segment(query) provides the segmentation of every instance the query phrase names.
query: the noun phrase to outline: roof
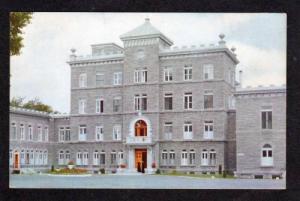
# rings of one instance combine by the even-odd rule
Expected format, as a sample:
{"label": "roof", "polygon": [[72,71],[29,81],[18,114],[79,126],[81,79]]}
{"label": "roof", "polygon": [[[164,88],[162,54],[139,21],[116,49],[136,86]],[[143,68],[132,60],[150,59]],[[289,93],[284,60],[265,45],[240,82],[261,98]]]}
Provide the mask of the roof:
{"label": "roof", "polygon": [[286,93],[286,85],[276,86],[275,85],[265,86],[260,85],[256,87],[251,87],[249,86],[245,88],[241,88],[237,87],[236,90],[235,95],[256,94],[254,93]]}
{"label": "roof", "polygon": [[120,37],[122,40],[146,38],[155,37],[159,37],[164,40],[164,41],[170,45],[171,45],[174,43],[156,28],[151,24],[149,18],[146,18],[144,23],[141,25],[130,31],[126,33],[121,35]]}

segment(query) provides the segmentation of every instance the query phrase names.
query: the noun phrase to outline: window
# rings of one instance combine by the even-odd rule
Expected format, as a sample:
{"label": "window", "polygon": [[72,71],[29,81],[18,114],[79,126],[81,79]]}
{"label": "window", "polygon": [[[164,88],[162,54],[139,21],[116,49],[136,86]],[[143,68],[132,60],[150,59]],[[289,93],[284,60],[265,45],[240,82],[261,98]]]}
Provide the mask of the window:
{"label": "window", "polygon": [[233,71],[231,71],[231,82],[232,86],[235,86],[235,72]]}
{"label": "window", "polygon": [[104,84],[104,74],[102,73],[96,73],[96,85],[97,87],[105,85]]}
{"label": "window", "polygon": [[184,125],[184,139],[192,139],[193,137],[192,127],[192,123],[190,122],[185,122]]}
{"label": "window", "polygon": [[213,121],[204,121],[204,134],[203,138],[206,139],[213,139]]}
{"label": "window", "polygon": [[115,125],[113,128],[113,140],[121,140],[121,126],[119,125]]}
{"label": "window", "polygon": [[64,151],[60,151],[59,154],[59,159],[58,164],[60,165],[64,165]]}
{"label": "window", "polygon": [[209,158],[210,162],[208,163],[212,166],[215,166],[216,164],[216,151],[213,149],[211,149],[209,155],[210,157]]}
{"label": "window", "polygon": [[71,157],[70,151],[68,150],[66,150],[65,155],[65,160],[66,158],[65,162],[67,165],[70,161]]}
{"label": "window", "polygon": [[80,99],[79,102],[79,114],[85,114],[86,100],[84,99]]}
{"label": "window", "polygon": [[83,153],[79,151],[78,150],[76,157],[76,165],[83,165]]}
{"label": "window", "polygon": [[99,113],[97,114],[102,113],[104,112],[104,100],[99,98],[100,99],[96,99],[96,113]]}
{"label": "window", "polygon": [[139,110],[146,111],[147,109],[147,94],[141,94],[143,95],[136,94],[134,98],[134,103],[135,111],[141,111]]}
{"label": "window", "polygon": [[262,124],[262,129],[272,129],[272,111],[269,110],[265,110],[261,112]]}
{"label": "window", "polygon": [[96,136],[96,141],[103,141],[103,126],[96,126],[96,135],[95,138]]}
{"label": "window", "polygon": [[95,150],[93,154],[93,164],[94,166],[98,166],[100,163],[100,159],[99,161],[100,156],[98,150]]}
{"label": "window", "polygon": [[187,161],[188,162],[188,160],[187,160],[188,154],[186,150],[182,150],[181,157],[181,165],[188,165]]}
{"label": "window", "polygon": [[192,148],[192,150],[190,150],[189,157],[189,164],[191,165],[195,165],[195,152]]}
{"label": "window", "polygon": [[119,165],[124,163],[124,155],[122,150],[120,150],[118,154],[118,163]]}
{"label": "window", "polygon": [[171,140],[172,138],[173,129],[173,125],[172,122],[165,122],[164,127],[164,135],[166,140]]}
{"label": "window", "polygon": [[190,65],[185,65],[184,68],[184,79],[185,81],[190,80],[192,80],[192,66]]}
{"label": "window", "polygon": [[65,138],[65,131],[64,127],[60,127],[59,130],[59,142],[64,142]]}
{"label": "window", "polygon": [[167,150],[163,150],[162,155],[161,153],[162,165],[167,165],[168,155]]}
{"label": "window", "polygon": [[28,139],[29,141],[33,141],[33,133],[32,126],[30,125],[28,125]]}
{"label": "window", "polygon": [[38,126],[38,141],[42,141],[42,127],[40,126]]}
{"label": "window", "polygon": [[43,140],[47,142],[48,141],[49,133],[48,127],[45,127],[44,130],[44,139]]}
{"label": "window", "polygon": [[105,164],[105,152],[103,149],[100,154],[100,164],[103,165]]}
{"label": "window", "polygon": [[41,165],[43,164],[43,152],[41,149],[39,152],[39,160],[38,164]]}
{"label": "window", "polygon": [[164,81],[166,82],[174,80],[173,79],[173,75],[172,77],[173,72],[172,74],[172,68],[168,67],[165,67],[164,70]]}
{"label": "window", "polygon": [[79,141],[86,141],[87,137],[87,129],[85,125],[80,125],[79,128]]}
{"label": "window", "polygon": [[214,108],[213,107],[213,95],[212,91],[208,90],[204,91],[204,109]]}
{"label": "window", "polygon": [[43,165],[47,165],[48,163],[48,152],[46,149],[43,153]]}
{"label": "window", "polygon": [[96,113],[103,113],[104,111],[104,100],[102,99],[96,99]]}
{"label": "window", "polygon": [[168,110],[172,110],[173,106],[173,102],[172,99],[173,101],[172,94],[173,93],[166,93],[164,98],[165,102],[165,108],[163,109]]}
{"label": "window", "polygon": [[89,155],[87,151],[86,150],[83,154],[83,165],[88,165],[88,161]]}
{"label": "window", "polygon": [[66,127],[65,130],[65,141],[71,141],[71,132],[70,127]]}
{"label": "window", "polygon": [[175,154],[174,150],[170,150],[169,154],[169,158],[170,162],[168,163],[171,165],[175,165]]}
{"label": "window", "polygon": [[24,124],[20,124],[20,138],[21,140],[25,140],[25,135]]}
{"label": "window", "polygon": [[142,120],[138,120],[137,122],[136,120],[135,127],[135,136],[147,136],[147,126],[146,122]]}
{"label": "window", "polygon": [[82,88],[87,87],[87,77],[86,73],[81,73],[79,76],[79,87]]}
{"label": "window", "polygon": [[9,153],[9,165],[12,166],[13,164],[13,152],[10,148]]}
{"label": "window", "polygon": [[39,152],[40,151],[36,150],[34,156],[34,162],[37,166],[39,162],[38,158],[39,160]]}
{"label": "window", "polygon": [[17,138],[17,130],[16,123],[12,123],[11,126],[11,138],[12,140],[16,140]]}
{"label": "window", "polygon": [[192,93],[191,92],[188,92],[184,93],[184,109],[192,109]]}
{"label": "window", "polygon": [[262,149],[261,161],[261,165],[264,166],[273,166],[273,159],[272,146],[268,144],[265,144]]}
{"label": "window", "polygon": [[120,112],[121,102],[121,97],[115,97],[113,100],[113,112]]}
{"label": "window", "polygon": [[117,164],[116,157],[116,152],[113,150],[111,153],[111,163],[112,165],[116,165]]}
{"label": "window", "polygon": [[235,109],[235,99],[233,95],[229,96],[228,97],[228,108],[231,109]]}
{"label": "window", "polygon": [[[21,150],[21,157],[20,155],[21,160],[20,161],[21,165],[24,165],[25,163],[25,151],[23,150]],[[29,158],[29,155],[28,156]]]}
{"label": "window", "polygon": [[205,148],[203,151],[202,149],[201,158],[201,165],[206,166],[208,165],[208,152]]}
{"label": "window", "polygon": [[32,150],[31,149],[30,153],[29,157],[30,155],[29,159],[29,163],[30,165],[34,165],[34,151]]}
{"label": "window", "polygon": [[204,80],[207,80],[214,79],[214,66],[211,64],[206,64],[203,66],[203,70]]}
{"label": "window", "polygon": [[122,72],[115,72],[114,75],[114,85],[121,85],[122,83]]}
{"label": "window", "polygon": [[134,75],[134,82],[137,83],[143,83],[147,82],[147,69],[138,69],[140,70],[135,70]]}

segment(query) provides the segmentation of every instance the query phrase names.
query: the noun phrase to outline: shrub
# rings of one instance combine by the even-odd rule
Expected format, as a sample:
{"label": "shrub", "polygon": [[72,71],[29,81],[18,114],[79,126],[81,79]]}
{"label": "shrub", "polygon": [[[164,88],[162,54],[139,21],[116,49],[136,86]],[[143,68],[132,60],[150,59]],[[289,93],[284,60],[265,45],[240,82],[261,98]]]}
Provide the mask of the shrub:
{"label": "shrub", "polygon": [[221,174],[222,174],[222,165],[219,165],[218,173]]}
{"label": "shrub", "polygon": [[54,165],[51,165],[51,172],[54,172]]}
{"label": "shrub", "polygon": [[61,169],[53,170],[52,173],[57,174],[83,174],[87,173],[87,170],[86,169],[78,168],[71,169],[67,168],[65,168]]}
{"label": "shrub", "polygon": [[113,174],[115,174],[117,172],[116,169],[114,169],[110,172]]}
{"label": "shrub", "polygon": [[105,174],[105,169],[104,168],[100,168],[100,170],[99,170],[101,174]]}
{"label": "shrub", "polygon": [[227,174],[226,170],[223,170],[223,176],[222,174],[223,178],[226,178]]}
{"label": "shrub", "polygon": [[126,164],[122,164],[121,163],[120,168],[126,168]]}
{"label": "shrub", "polygon": [[158,174],[160,174],[160,172],[161,174],[160,169],[157,169],[155,173]]}
{"label": "shrub", "polygon": [[176,170],[172,170],[171,174],[176,174],[178,172]]}
{"label": "shrub", "polygon": [[156,163],[154,161],[152,164],[152,168],[156,168]]}
{"label": "shrub", "polygon": [[68,165],[74,165],[75,164],[74,161],[72,161],[72,160],[68,162]]}
{"label": "shrub", "polygon": [[194,174],[196,173],[192,171],[190,172],[188,173],[190,174]]}

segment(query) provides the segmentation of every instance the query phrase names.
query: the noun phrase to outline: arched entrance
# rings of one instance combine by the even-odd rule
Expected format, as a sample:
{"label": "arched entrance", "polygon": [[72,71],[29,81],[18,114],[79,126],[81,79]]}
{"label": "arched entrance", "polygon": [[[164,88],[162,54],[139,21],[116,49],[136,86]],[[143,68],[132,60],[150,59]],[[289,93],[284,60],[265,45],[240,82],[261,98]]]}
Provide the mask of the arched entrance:
{"label": "arched entrance", "polygon": [[20,155],[18,151],[14,151],[14,155],[13,159],[14,157],[13,164],[13,168],[17,170],[21,169],[20,168]]}
{"label": "arched entrance", "polygon": [[136,120],[135,127],[135,136],[147,136],[147,125],[145,121],[143,120],[138,120],[137,122]]}

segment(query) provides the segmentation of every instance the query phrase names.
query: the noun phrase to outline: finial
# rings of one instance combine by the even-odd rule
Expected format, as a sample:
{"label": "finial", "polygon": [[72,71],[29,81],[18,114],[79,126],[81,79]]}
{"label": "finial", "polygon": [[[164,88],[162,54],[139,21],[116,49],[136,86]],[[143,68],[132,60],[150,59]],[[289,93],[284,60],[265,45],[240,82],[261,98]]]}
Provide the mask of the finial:
{"label": "finial", "polygon": [[221,40],[220,39],[219,44],[220,46],[224,46],[226,42],[223,40],[225,38],[225,34],[221,33],[220,35],[219,33],[219,37]]}
{"label": "finial", "polygon": [[220,35],[219,33],[219,37],[222,41],[225,37],[225,34],[221,33]]}
{"label": "finial", "polygon": [[145,22],[149,22],[151,20],[148,18],[149,17],[145,18]]}
{"label": "finial", "polygon": [[75,48],[71,48],[72,55],[73,54],[77,51],[76,50]]}
{"label": "finial", "polygon": [[232,52],[235,52],[236,48],[233,46],[231,49]]}

